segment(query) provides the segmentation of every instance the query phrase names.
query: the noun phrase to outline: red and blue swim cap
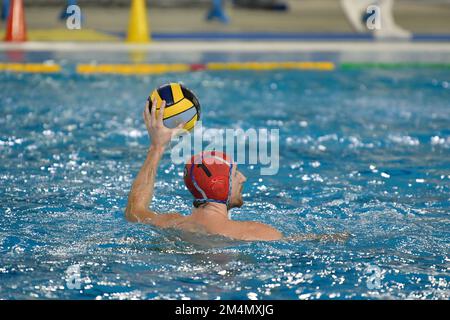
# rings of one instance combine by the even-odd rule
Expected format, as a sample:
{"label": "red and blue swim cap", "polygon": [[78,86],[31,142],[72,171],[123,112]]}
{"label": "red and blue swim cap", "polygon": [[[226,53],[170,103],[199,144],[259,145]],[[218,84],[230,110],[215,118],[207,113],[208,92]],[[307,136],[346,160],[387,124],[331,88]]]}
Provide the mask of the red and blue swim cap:
{"label": "red and blue swim cap", "polygon": [[229,156],[222,152],[216,151],[204,151],[199,154],[192,156],[190,160],[186,163],[184,171],[184,181],[187,187],[195,199],[194,204],[195,207],[207,202],[215,202],[228,204],[231,193],[231,174],[233,165],[232,160]]}

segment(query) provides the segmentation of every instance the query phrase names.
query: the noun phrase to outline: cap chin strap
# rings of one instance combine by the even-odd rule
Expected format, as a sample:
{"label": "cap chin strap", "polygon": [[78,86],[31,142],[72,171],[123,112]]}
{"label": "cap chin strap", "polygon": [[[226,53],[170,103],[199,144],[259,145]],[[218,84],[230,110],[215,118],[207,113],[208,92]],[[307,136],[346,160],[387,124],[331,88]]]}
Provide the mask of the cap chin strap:
{"label": "cap chin strap", "polygon": [[229,173],[229,187],[227,199],[226,204],[228,208],[228,205],[231,199],[231,193],[232,181],[231,177],[232,173],[233,164],[230,164]]}
{"label": "cap chin strap", "polygon": [[207,198],[205,199],[194,199],[193,204],[194,202],[194,206],[199,206],[205,203],[210,202],[220,203],[228,205],[226,201],[218,200]]}
{"label": "cap chin strap", "polygon": [[227,209],[228,219],[231,220],[231,212],[228,207],[229,204],[231,199],[232,179],[231,180],[232,170],[233,164],[230,164],[229,175],[229,186],[228,195],[226,203]]}

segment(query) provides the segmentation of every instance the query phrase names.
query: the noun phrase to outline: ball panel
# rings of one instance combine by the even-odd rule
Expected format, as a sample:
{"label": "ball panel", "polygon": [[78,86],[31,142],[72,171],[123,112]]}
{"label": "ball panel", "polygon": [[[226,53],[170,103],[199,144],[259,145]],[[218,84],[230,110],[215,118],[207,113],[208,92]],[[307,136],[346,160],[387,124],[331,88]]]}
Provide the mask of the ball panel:
{"label": "ball panel", "polygon": [[185,87],[183,86],[181,86],[182,91],[185,98],[189,100],[193,103],[197,110],[198,115],[198,119],[200,119],[200,110],[201,110],[199,101],[198,100],[194,93]]}
{"label": "ball panel", "polygon": [[166,119],[172,117],[185,111],[189,109],[194,106],[193,105],[192,102],[186,99],[184,99],[182,100],[176,104],[173,105],[165,108],[164,113],[164,117],[162,118]]}
{"label": "ball panel", "polygon": [[166,105],[169,106],[174,104],[174,98],[172,93],[172,89],[170,84],[169,84],[159,87],[157,90],[161,98],[166,101]]}
{"label": "ball panel", "polygon": [[190,121],[194,116],[195,118],[197,113],[195,108],[191,106],[191,108],[181,113],[169,118],[163,120],[165,126],[169,128],[174,128],[181,123]]}
{"label": "ball panel", "polygon": [[188,131],[192,130],[194,128],[195,124],[199,118],[198,113],[194,115],[191,120],[190,120],[185,124],[184,129]]}
{"label": "ball panel", "polygon": [[184,98],[183,91],[182,93],[181,85],[177,83],[171,83],[170,86],[171,86],[172,94],[174,102],[175,103],[177,103]]}
{"label": "ball panel", "polygon": [[157,100],[157,109],[159,109],[161,105],[162,101],[162,100],[157,90],[154,90],[151,95],[149,99],[148,98],[150,106],[150,112],[151,110],[153,98]]}

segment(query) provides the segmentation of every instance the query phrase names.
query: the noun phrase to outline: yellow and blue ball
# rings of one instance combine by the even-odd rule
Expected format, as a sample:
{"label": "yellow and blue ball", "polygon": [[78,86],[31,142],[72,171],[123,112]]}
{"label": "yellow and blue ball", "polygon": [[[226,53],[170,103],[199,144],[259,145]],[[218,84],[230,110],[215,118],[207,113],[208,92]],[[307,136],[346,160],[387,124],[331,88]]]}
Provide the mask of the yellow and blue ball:
{"label": "yellow and blue ball", "polygon": [[163,121],[164,125],[169,128],[174,128],[181,123],[185,122],[184,129],[189,131],[193,129],[196,123],[200,118],[200,105],[198,100],[194,93],[184,86],[178,83],[170,83],[161,86],[153,91],[148,99],[150,103],[150,112],[151,110],[151,104],[154,98],[157,101],[156,116],[158,116],[162,101],[166,100],[166,106],[164,110]]}

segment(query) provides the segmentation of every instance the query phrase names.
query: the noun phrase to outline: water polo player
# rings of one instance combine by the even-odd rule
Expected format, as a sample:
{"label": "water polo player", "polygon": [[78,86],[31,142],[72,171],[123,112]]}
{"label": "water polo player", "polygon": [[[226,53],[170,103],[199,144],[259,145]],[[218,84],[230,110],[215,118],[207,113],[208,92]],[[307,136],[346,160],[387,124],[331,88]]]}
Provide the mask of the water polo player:
{"label": "water polo player", "polygon": [[[239,207],[243,205],[242,192],[246,178],[226,154],[216,151],[206,152],[193,156],[185,166],[184,175],[185,184],[194,197],[194,207],[190,216],[184,216],[178,213],[171,213],[159,214],[148,208],[153,195],[155,180],[159,162],[167,145],[173,136],[186,128],[186,123],[182,123],[174,128],[169,128],[164,125],[164,110],[167,103],[163,100],[160,105],[155,98],[152,102],[151,113],[148,101],[144,110],[144,119],[151,141],[151,145],[148,151],[146,159],[133,184],[129,196],[125,214],[128,221],[148,224],[163,228],[170,228],[198,234],[218,235],[237,240],[252,241],[264,241],[279,240],[283,238],[283,234],[271,226],[256,221],[234,221],[230,219],[229,210],[235,207]],[[315,235],[317,234],[295,235],[283,239],[292,241],[303,240],[325,240],[338,241],[345,240],[349,237],[349,233]],[[158,104],[160,112],[156,112]]]}
{"label": "water polo player", "polygon": [[156,108],[157,100],[152,100],[152,109],[150,113],[148,101],[144,111],[144,119],[151,141],[151,145],[145,161],[132,186],[128,199],[126,211],[127,221],[145,223],[164,228],[172,228],[190,232],[219,235],[238,240],[259,240],[263,241],[278,240],[282,238],[282,234],[273,227],[259,222],[249,221],[234,221],[230,219],[228,212],[232,207],[239,207],[243,204],[242,195],[243,185],[246,179],[229,157],[221,152],[204,152],[191,158],[186,165],[184,177],[186,185],[194,197],[194,207],[190,216],[184,216],[178,213],[168,213],[162,214],[152,211],[149,207],[153,195],[155,180],[159,162],[167,145],[173,136],[182,131],[183,123],[173,129],[167,128],[163,123],[163,116],[165,105],[164,100],[157,115]]}

